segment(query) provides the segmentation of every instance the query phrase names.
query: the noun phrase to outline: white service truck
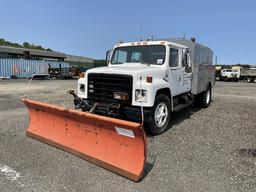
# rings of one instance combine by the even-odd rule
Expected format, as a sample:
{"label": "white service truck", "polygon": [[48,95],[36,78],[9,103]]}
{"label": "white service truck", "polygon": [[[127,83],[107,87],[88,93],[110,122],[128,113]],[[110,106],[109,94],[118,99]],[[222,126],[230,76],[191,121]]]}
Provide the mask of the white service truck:
{"label": "white service truck", "polygon": [[225,81],[230,81],[228,80],[237,81],[239,80],[239,77],[240,75],[238,70],[226,69],[222,69],[220,72],[220,80]]}
{"label": "white service truck", "polygon": [[213,53],[211,49],[203,45],[196,43],[194,38],[190,40],[184,39],[173,38],[168,39],[122,43],[116,44],[113,50],[108,53],[107,60],[108,66],[104,67],[89,69],[84,76],[78,80],[78,96],[73,92],[75,107],[89,112],[113,117],[123,119],[127,119],[135,121],[143,121],[147,131],[154,135],[164,132],[168,127],[171,117],[172,112],[178,111],[193,104],[195,102],[204,108],[208,107],[211,101],[212,89],[215,82],[215,68],[212,64]]}

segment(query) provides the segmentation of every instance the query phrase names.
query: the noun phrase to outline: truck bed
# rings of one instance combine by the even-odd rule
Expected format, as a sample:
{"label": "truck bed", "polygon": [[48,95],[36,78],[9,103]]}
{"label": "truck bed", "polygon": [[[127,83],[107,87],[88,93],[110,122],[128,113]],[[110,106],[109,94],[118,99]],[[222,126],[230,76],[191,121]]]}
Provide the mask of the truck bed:
{"label": "truck bed", "polygon": [[240,77],[244,77],[244,76],[248,77],[248,76],[252,77],[256,77],[256,69],[242,69],[240,73]]}

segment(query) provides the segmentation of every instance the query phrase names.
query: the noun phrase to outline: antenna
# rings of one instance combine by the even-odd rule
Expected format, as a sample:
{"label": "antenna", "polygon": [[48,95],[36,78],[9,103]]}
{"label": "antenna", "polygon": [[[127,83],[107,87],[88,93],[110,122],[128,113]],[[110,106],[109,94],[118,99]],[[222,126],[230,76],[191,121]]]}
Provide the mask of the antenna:
{"label": "antenna", "polygon": [[142,26],[140,24],[139,29],[139,36],[141,42],[142,40]]}

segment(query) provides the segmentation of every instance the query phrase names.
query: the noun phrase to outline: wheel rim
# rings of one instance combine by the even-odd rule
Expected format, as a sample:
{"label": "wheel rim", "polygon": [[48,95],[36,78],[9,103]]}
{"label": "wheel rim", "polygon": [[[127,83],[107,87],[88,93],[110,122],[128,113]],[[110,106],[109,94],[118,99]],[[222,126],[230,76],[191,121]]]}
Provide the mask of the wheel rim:
{"label": "wheel rim", "polygon": [[206,97],[206,103],[208,104],[210,101],[210,90],[207,90]]}
{"label": "wheel rim", "polygon": [[168,110],[167,105],[163,102],[162,102],[158,104],[155,110],[154,116],[155,122],[157,127],[161,127],[166,123],[168,115]]}

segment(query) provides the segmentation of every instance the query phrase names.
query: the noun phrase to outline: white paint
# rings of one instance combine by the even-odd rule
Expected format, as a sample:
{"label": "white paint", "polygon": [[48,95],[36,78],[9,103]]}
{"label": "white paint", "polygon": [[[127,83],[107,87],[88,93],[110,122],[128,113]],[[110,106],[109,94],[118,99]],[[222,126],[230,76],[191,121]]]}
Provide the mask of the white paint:
{"label": "white paint", "polygon": [[13,169],[9,167],[6,165],[1,165],[0,163],[0,173],[1,173],[8,179],[14,181],[18,179],[19,177],[20,179],[20,173],[19,173]]}
{"label": "white paint", "polygon": [[126,129],[118,127],[115,127],[116,130],[119,135],[121,135],[126,136],[131,138],[135,138],[133,131],[131,130]]}

